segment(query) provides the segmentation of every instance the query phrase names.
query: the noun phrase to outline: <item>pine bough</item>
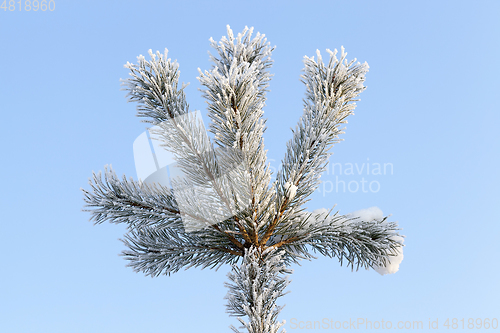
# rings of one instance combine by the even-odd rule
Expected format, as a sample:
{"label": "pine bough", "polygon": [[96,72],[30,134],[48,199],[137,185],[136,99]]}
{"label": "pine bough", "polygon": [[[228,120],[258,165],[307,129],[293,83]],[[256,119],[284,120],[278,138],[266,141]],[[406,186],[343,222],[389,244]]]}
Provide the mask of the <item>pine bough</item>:
{"label": "pine bough", "polygon": [[[127,248],[122,254],[134,270],[151,276],[168,275],[188,267],[217,268],[227,263],[234,268],[228,276],[227,312],[238,318],[249,333],[276,333],[284,323],[277,320],[281,308],[275,304],[288,284],[289,265],[313,257],[314,251],[329,257],[335,257],[352,268],[373,268],[383,274],[395,272],[402,258],[403,239],[398,233],[397,223],[388,221],[381,213],[371,214],[367,210],[344,216],[323,209],[308,213],[303,206],[318,186],[333,144],[340,141],[341,127],[353,112],[358,95],[363,91],[368,65],[347,59],[343,47],[338,59],[336,51],[327,50],[330,58],[325,64],[319,51],[316,57],[305,57],[302,80],[306,87],[304,111],[287,146],[285,157],[273,183],[264,145],[263,134],[266,128],[263,113],[270,74],[272,48],[263,35],[258,33],[252,38],[252,29],[246,28],[235,37],[228,25],[227,34],[219,43],[209,39],[217,55],[211,55],[212,69],[199,75],[203,95],[207,101],[213,139],[209,139],[201,121],[189,110],[184,91],[185,85],[179,86],[179,65],[165,54],[149,52],[151,60],[139,55],[137,64],[126,63],[132,77],[123,81],[130,100],[138,103],[138,116],[161,129],[158,134],[165,149],[174,154],[179,168],[186,176],[171,187],[118,178],[112,169],[106,167],[104,175],[95,172],[90,182],[91,190],[83,190],[86,207],[96,225],[105,221],[127,224],[128,231],[123,241]],[[227,213],[227,218],[222,219],[206,207],[214,207]],[[236,171],[236,177],[223,177],[229,170]]]}

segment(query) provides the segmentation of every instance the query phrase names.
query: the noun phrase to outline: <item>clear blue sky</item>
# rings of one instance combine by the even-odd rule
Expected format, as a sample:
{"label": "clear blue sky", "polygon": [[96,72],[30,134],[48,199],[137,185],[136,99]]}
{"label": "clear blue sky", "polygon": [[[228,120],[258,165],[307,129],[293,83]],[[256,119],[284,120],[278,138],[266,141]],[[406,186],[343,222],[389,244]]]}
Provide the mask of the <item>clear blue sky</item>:
{"label": "clear blue sky", "polygon": [[[197,89],[197,68],[208,69],[209,38],[220,39],[229,23],[236,33],[248,25],[265,34],[277,49],[265,116],[268,120],[265,144],[276,169],[301,112],[304,88],[299,79],[303,56],[344,46],[349,56],[370,64],[365,91],[330,161],[345,168],[324,176],[325,190],[315,194],[308,209],[336,206],[344,213],[376,205],[400,224],[406,237],[405,257],[398,273],[384,277],[371,270],[352,272],[334,259],[318,258],[295,268],[282,316],[288,332],[316,332],[291,327],[291,321],[345,321],[365,318],[371,321],[420,321],[439,320],[440,332],[446,319],[500,319],[499,255],[500,159],[498,84],[500,49],[500,3],[496,1],[175,1],[57,1],[54,12],[0,11],[0,93],[2,160],[1,228],[0,333],[115,332],[229,332],[228,325],[236,322],[224,313],[226,268],[216,271],[194,269],[153,279],[133,272],[120,256],[124,226],[108,224],[93,226],[83,209],[81,187],[86,188],[91,173],[111,163],[118,174],[136,177],[131,144],[146,127],[135,116],[135,105],[127,104],[118,79],[129,76],[123,65],[148,51],[170,49],[170,56],[180,62],[181,80],[192,84],[186,89],[191,108],[201,110],[207,122],[205,105]],[[385,175],[373,175],[364,171],[344,172],[349,163],[359,168],[377,163],[392,165]],[[353,190],[365,180],[375,191],[345,191],[335,182],[344,181]]]}

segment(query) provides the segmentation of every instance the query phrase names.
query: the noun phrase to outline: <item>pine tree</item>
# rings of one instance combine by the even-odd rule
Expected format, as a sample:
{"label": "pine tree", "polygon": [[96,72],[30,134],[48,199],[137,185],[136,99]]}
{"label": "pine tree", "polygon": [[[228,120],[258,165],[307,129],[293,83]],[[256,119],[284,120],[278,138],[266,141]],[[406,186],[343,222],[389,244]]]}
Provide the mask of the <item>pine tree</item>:
{"label": "pine tree", "polygon": [[149,51],[151,60],[139,55],[137,64],[126,63],[132,77],[123,81],[130,100],[138,103],[138,116],[154,126],[164,148],[175,156],[180,177],[171,179],[172,186],[118,177],[111,168],[106,167],[104,175],[95,172],[90,181],[91,191],[83,190],[86,207],[96,225],[105,221],[127,224],[128,231],[123,241],[128,249],[122,253],[134,270],[152,276],[167,275],[189,267],[216,268],[226,264],[233,266],[228,276],[227,312],[237,317],[249,333],[276,333],[284,323],[277,320],[281,308],[275,304],[288,284],[289,267],[303,259],[312,259],[314,252],[337,258],[352,269],[373,268],[383,274],[395,272],[402,257],[403,238],[399,235],[397,223],[387,221],[376,208],[344,216],[325,209],[307,212],[304,206],[311,194],[318,188],[321,174],[327,166],[330,148],[337,142],[349,115],[353,114],[358,95],[363,91],[368,65],[346,60],[344,48],[337,59],[337,51],[328,50],[329,60],[325,64],[319,51],[316,57],[305,57],[302,80],[306,87],[302,115],[287,146],[285,157],[273,183],[262,136],[266,128],[263,112],[270,79],[271,55],[273,49],[262,34],[257,33],[252,39],[253,29],[246,28],[235,37],[228,25],[227,34],[219,43],[209,39],[217,54],[209,56],[213,64],[210,71],[199,72],[203,95],[207,101],[213,139],[209,139],[199,115],[189,110],[184,91],[185,85],[179,86],[179,65],[159,52]]}

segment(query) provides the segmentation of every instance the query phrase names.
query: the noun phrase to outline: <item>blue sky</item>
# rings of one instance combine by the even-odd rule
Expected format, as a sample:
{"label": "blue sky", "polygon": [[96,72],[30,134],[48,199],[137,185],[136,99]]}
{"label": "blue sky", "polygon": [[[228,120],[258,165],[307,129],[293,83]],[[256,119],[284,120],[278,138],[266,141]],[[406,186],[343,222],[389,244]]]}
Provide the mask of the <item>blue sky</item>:
{"label": "blue sky", "polygon": [[[0,107],[2,118],[3,179],[1,199],[2,272],[0,280],[0,332],[32,333],[51,332],[229,332],[228,325],[236,322],[224,313],[226,268],[215,271],[193,269],[153,279],[133,272],[118,255],[124,248],[121,239],[125,226],[108,224],[93,226],[83,209],[81,187],[88,189],[88,177],[111,163],[118,174],[136,177],[131,144],[146,128],[135,116],[135,105],[127,103],[118,81],[129,76],[123,65],[148,51],[169,49],[169,56],[180,61],[181,80],[192,84],[186,90],[191,108],[201,110],[207,123],[205,104],[198,91],[197,68],[208,69],[209,38],[221,39],[228,23],[236,33],[251,25],[277,47],[273,55],[275,63],[265,115],[268,120],[265,141],[271,163],[277,169],[302,108],[303,86],[299,79],[303,56],[344,46],[349,57],[368,62],[370,70],[360,102],[330,160],[344,167],[343,172],[324,174],[325,190],[315,193],[308,209],[336,206],[342,214],[376,205],[400,224],[406,237],[405,257],[396,275],[382,276],[371,270],[352,272],[334,259],[320,258],[295,267],[289,294],[280,302],[287,304],[281,315],[288,332],[317,331],[294,328],[290,322],[332,320],[341,322],[363,318],[372,321],[422,321],[426,329],[429,321],[439,321],[439,331],[446,331],[444,321],[494,318],[500,318],[499,254],[500,160],[499,109],[497,99],[500,50],[499,1],[301,1],[176,1],[55,1],[55,11],[0,11]],[[378,176],[364,171],[345,174],[349,163],[359,168],[377,163],[392,165],[391,171]],[[335,188],[340,180],[353,189],[365,181],[378,191]]]}

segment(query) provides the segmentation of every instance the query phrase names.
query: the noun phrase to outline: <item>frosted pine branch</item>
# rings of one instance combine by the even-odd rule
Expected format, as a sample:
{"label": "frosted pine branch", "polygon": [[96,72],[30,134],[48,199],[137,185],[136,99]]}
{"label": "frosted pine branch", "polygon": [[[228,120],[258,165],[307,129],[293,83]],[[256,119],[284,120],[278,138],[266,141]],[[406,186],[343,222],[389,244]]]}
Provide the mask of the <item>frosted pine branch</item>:
{"label": "frosted pine branch", "polygon": [[[346,215],[340,215],[336,212],[331,214],[325,209],[319,209],[311,213],[303,211],[295,215],[293,219],[285,220],[277,226],[274,236],[269,240],[267,246],[284,249],[287,254],[284,258],[287,264],[298,263],[300,259],[314,259],[311,250],[332,258],[337,258],[343,266],[345,262],[351,269],[383,267],[401,251],[402,238],[398,235],[398,223],[386,221],[388,217],[383,217],[381,212],[375,216],[366,214],[364,210]],[[372,207],[379,211],[377,207]]]}
{"label": "frosted pine branch", "polygon": [[159,229],[148,227],[133,229],[128,233],[122,241],[129,249],[122,252],[122,256],[129,261],[128,266],[133,268],[137,272],[142,272],[153,277],[158,276],[162,274],[169,275],[183,269],[187,269],[192,267],[211,268],[218,268],[225,264],[233,264],[237,262],[239,254],[232,243],[226,238],[212,230],[203,230],[203,232],[177,233],[173,232],[169,229]]}
{"label": "frosted pine branch", "polygon": [[[279,329],[285,322],[277,322],[277,317],[284,306],[277,306],[276,302],[278,298],[286,294],[284,290],[290,283],[285,275],[293,272],[286,268],[282,259],[282,253],[272,249],[267,250],[261,253],[259,249],[252,247],[246,250],[241,267],[234,266],[232,271],[227,275],[231,283],[224,283],[229,290],[227,296],[225,297],[228,301],[226,308],[228,313],[234,316],[241,317],[247,316],[248,321],[238,318],[242,325],[250,333],[277,333]],[[234,332],[239,332],[237,329],[231,326]]]}
{"label": "frosted pine branch", "polygon": [[[365,88],[363,84],[369,65],[356,63],[355,59],[349,62],[346,59],[346,54],[342,48],[341,59],[336,58],[336,52],[329,51],[330,57],[328,64],[324,64],[319,51],[317,51],[318,59],[304,57],[305,66],[302,78],[307,90],[304,102],[304,112],[296,128],[293,132],[293,137],[287,144],[287,150],[281,168],[278,172],[276,186],[277,196],[275,216],[270,224],[264,237],[266,243],[279,220],[283,218],[292,217],[290,209],[294,207],[299,207],[307,201],[307,197],[317,189],[321,175],[325,168],[330,155],[328,151],[333,144],[340,141],[338,137],[342,132],[341,125],[347,122],[346,117],[353,113],[355,106],[353,102]],[[287,195],[288,187],[292,185],[296,187],[293,198]]]}
{"label": "frosted pine branch", "polygon": [[120,180],[111,167],[105,167],[104,180],[101,172],[95,173],[89,183],[91,187],[91,192],[83,189],[86,206],[84,210],[91,213],[91,220],[98,224],[108,221],[114,223],[124,223],[131,227],[155,226],[157,228],[172,228],[176,230],[182,230],[182,224],[176,202],[169,188],[165,188],[160,185],[154,186],[148,185],[132,180],[128,180],[124,177]]}
{"label": "frosted pine branch", "polygon": [[169,50],[165,49],[164,55],[159,52],[155,54],[150,49],[148,52],[151,58],[151,62],[147,60],[141,55],[137,57],[138,61],[138,65],[127,62],[125,68],[129,69],[131,78],[122,81],[124,88],[128,93],[129,101],[138,102],[138,117],[151,118],[142,121],[154,124],[159,124],[166,120],[180,116],[188,112],[188,105],[185,98],[184,88],[188,85],[184,84],[178,89],[178,82],[180,73],[179,66],[176,61],[167,58]]}
{"label": "frosted pine branch", "polygon": [[149,131],[161,142],[162,147],[173,154],[176,164],[169,166],[171,188],[125,178],[119,179],[111,169],[93,175],[89,190],[83,190],[86,207],[96,225],[105,221],[127,224],[128,231],[123,241],[127,249],[122,254],[134,270],[153,277],[192,267],[215,268],[228,264],[233,268],[229,275],[227,312],[237,317],[249,333],[276,333],[285,322],[278,322],[280,307],[275,304],[288,284],[286,275],[291,272],[287,267],[304,259],[312,259],[316,253],[337,259],[353,269],[372,268],[383,275],[396,272],[403,257],[403,239],[396,222],[389,222],[379,209],[372,208],[345,215],[325,210],[308,211],[304,205],[318,186],[333,145],[339,141],[348,116],[353,114],[359,94],[363,91],[368,65],[348,59],[343,47],[339,59],[336,52],[329,51],[329,60],[324,62],[318,50],[317,57],[305,57],[302,80],[306,88],[302,115],[288,142],[282,165],[272,183],[263,137],[265,130],[264,108],[270,80],[271,54],[274,49],[262,34],[253,35],[253,28],[247,28],[235,36],[228,25],[227,35],[218,42],[209,39],[216,52],[210,56],[212,68],[199,74],[203,97],[207,99],[212,139],[208,137],[201,117],[189,110],[177,62],[158,52],[149,51],[150,61],[139,55],[137,64],[126,63],[131,77],[123,82],[130,101],[138,103],[138,116],[155,127]]}
{"label": "frosted pine branch", "polygon": [[210,130],[215,136],[215,144],[221,147],[240,150],[249,174],[249,186],[253,196],[248,209],[254,213],[241,221],[241,227],[248,236],[249,243],[257,243],[262,225],[266,222],[273,209],[274,189],[267,187],[272,177],[266,161],[266,153],[264,146],[263,134],[265,130],[265,121],[262,117],[265,104],[267,87],[271,76],[268,71],[272,63],[270,56],[273,49],[266,40],[264,35],[258,34],[252,39],[253,29],[245,28],[243,32],[234,37],[232,30],[227,26],[228,38],[224,37],[218,44],[211,38],[211,46],[217,51],[217,56],[210,55],[213,65],[210,71],[200,72],[199,80],[203,87],[202,92],[208,103],[209,116],[212,120]]}
{"label": "frosted pine branch", "polygon": [[[137,65],[127,63],[126,66],[130,71],[131,78],[122,82],[128,91],[129,100],[138,102],[138,116],[152,118],[146,121],[158,126],[161,130],[155,131],[162,141],[163,147],[174,154],[179,170],[185,175],[182,186],[210,187],[211,193],[201,198],[207,206],[212,203],[206,199],[214,198],[232,215],[236,214],[233,207],[239,204],[236,198],[232,197],[232,193],[225,193],[221,175],[223,174],[216,152],[205,131],[202,120],[189,111],[183,89],[185,85],[178,89],[179,72],[177,63],[167,58],[167,50],[163,56],[158,52],[154,55],[150,49],[151,61],[146,60],[143,56],[139,56]],[[238,223],[240,230],[244,229],[242,224]],[[199,196],[203,196],[203,191],[196,194]],[[244,236],[249,240],[245,231]]]}

